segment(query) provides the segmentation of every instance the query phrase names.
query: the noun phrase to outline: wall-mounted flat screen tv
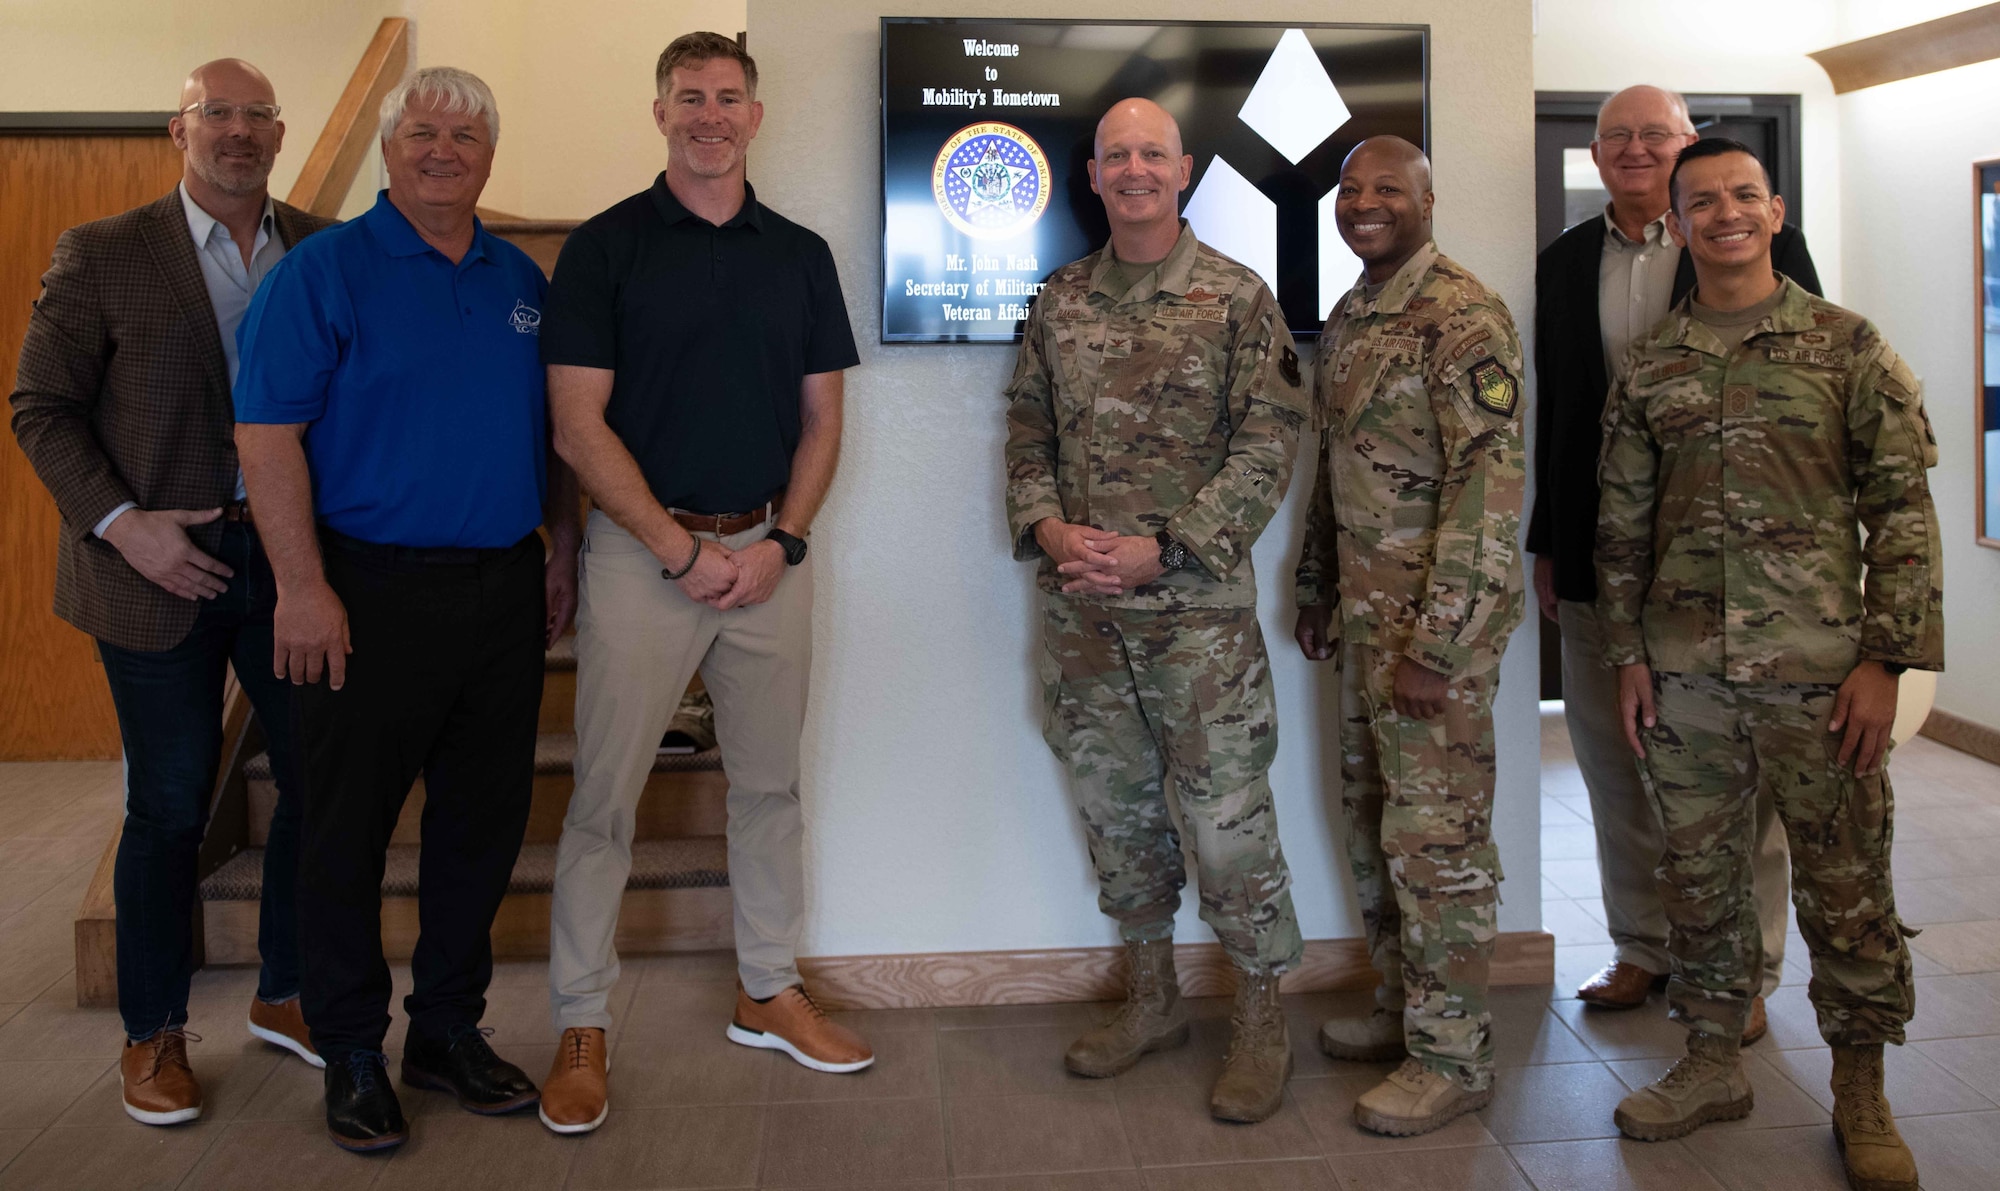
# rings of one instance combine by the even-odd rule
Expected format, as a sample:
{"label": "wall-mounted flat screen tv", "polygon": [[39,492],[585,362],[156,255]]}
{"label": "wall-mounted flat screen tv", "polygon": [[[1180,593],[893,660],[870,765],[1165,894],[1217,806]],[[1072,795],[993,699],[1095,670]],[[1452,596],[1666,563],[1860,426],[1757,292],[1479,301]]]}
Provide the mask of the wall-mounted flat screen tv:
{"label": "wall-mounted flat screen tv", "polygon": [[1040,283],[1055,269],[1100,247],[1109,237],[1104,212],[1086,174],[1096,123],[1110,105],[1129,96],[1151,98],[1175,116],[1194,164],[1183,212],[1201,240],[1253,268],[1274,289],[1295,335],[1316,335],[1334,301],[1352,285],[1360,267],[1333,227],[1333,200],[1340,163],[1353,146],[1370,135],[1396,134],[1428,149],[1428,26],[1195,22],[1159,23],[890,17],[882,19],[882,341],[890,343],[1013,342]]}

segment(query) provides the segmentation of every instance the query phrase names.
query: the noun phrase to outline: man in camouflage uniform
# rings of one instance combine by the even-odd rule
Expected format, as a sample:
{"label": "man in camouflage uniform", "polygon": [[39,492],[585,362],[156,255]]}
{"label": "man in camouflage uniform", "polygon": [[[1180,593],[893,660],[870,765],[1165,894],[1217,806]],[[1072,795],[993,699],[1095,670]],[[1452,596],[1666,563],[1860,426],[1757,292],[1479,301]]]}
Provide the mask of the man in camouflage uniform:
{"label": "man in camouflage uniform", "polygon": [[1321,337],[1313,392],[1322,456],[1296,578],[1299,645],[1310,660],[1340,656],[1343,832],[1374,963],[1383,977],[1376,1010],[1365,1019],[1331,1019],[1321,1028],[1321,1048],[1336,1057],[1362,1060],[1405,1059],[1400,1069],[1356,1102],[1356,1120],[1370,1130],[1400,1136],[1428,1132],[1491,1101],[1494,1062],[1486,994],[1501,873],[1491,831],[1495,754],[1492,710],[1499,658],[1526,605],[1517,537],[1524,494],[1520,345],[1506,305],[1432,243],[1430,163],[1415,146],[1394,136],[1365,140],[1344,162],[1336,203],[1337,226],[1366,269],[1362,281],[1336,304]]}
{"label": "man in camouflage uniform", "polygon": [[1252,271],[1200,244],[1177,212],[1192,166],[1172,117],[1150,101],[1125,100],[1099,123],[1089,176],[1109,215],[1111,243],[1054,273],[1027,318],[1016,372],[1008,389],[1007,508],[1016,558],[1041,560],[1047,743],[1068,767],[1100,883],[1100,908],[1119,922],[1131,965],[1128,999],[1108,1024],[1079,1038],[1064,1056],[1070,1071],[1099,1078],[1126,1070],[1144,1053],[1184,1043],[1189,1027],[1172,966],[1172,932],[1186,871],[1180,833],[1189,832],[1199,873],[1201,911],[1239,971],[1231,1045],[1210,1108],[1222,1120],[1261,1121],[1279,1108],[1292,1061],[1276,981],[1302,954],[1266,771],[1276,750],[1273,692],[1256,607],[1250,548],[1283,497],[1305,411],[1298,360],[1276,299]]}
{"label": "man in camouflage uniform", "polygon": [[1672,1016],[1690,1028],[1688,1054],[1656,1083],[1625,1098],[1615,1118],[1626,1135],[1649,1140],[1682,1136],[1705,1122],[1747,1115],[1753,1097],[1737,1051],[1760,961],[1749,868],[1759,787],[1772,793],[1790,840],[1794,901],[1814,972],[1809,993],[1833,1055],[1834,1129],[1856,1188],[1916,1188],[1917,1172],[1882,1095],[1882,1043],[1901,1043],[1913,1008],[1912,969],[1891,883],[1892,792],[1883,768],[1902,670],[1942,668],[1939,534],[1925,474],[1937,455],[1915,376],[1867,320],[1813,296],[1770,268],[1769,244],[1784,212],[1760,163],[1738,142],[1708,140],[1684,150],[1674,172],[1672,234],[1694,257],[1698,287],[1634,351],[1607,403],[1596,565],[1608,663],[1620,667],[1621,716],[1666,830],[1660,877],[1676,971],[1668,989]]}

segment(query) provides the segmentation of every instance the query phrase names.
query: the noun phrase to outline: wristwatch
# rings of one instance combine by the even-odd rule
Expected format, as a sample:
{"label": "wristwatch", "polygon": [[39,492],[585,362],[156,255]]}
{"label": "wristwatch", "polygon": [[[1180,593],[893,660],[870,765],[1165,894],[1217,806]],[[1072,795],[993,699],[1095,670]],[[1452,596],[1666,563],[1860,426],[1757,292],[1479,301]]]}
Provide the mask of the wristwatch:
{"label": "wristwatch", "polygon": [[1891,676],[1899,676],[1906,672],[1909,668],[1907,664],[1895,662],[1882,662],[1881,665],[1884,671]]}
{"label": "wristwatch", "polygon": [[1163,570],[1172,571],[1186,568],[1189,561],[1189,553],[1185,545],[1163,529],[1155,535],[1159,548],[1159,560]]}
{"label": "wristwatch", "polygon": [[808,541],[776,528],[769,530],[767,538],[779,545],[783,551],[788,566],[795,566],[804,561],[808,550]]}

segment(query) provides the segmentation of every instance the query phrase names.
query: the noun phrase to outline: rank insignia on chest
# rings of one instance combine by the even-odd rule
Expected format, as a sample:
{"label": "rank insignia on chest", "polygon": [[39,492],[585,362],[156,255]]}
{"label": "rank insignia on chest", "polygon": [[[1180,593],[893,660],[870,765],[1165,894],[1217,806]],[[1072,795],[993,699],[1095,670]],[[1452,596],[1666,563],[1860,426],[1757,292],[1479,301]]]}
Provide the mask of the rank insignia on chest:
{"label": "rank insignia on chest", "polygon": [[1496,361],[1489,358],[1475,363],[1469,371],[1475,402],[1484,409],[1504,417],[1512,417],[1517,406],[1519,393],[1517,381]]}

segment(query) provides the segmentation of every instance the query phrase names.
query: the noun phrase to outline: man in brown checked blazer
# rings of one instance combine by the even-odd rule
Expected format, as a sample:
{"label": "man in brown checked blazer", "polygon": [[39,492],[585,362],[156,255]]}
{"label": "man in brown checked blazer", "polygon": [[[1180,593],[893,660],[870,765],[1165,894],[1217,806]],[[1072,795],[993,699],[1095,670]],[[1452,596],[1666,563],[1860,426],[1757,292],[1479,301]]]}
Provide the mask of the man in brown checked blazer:
{"label": "man in brown checked blazer", "polygon": [[182,183],[158,201],[68,230],[59,239],[26,333],[12,404],[14,433],[62,515],[54,602],[57,615],[96,639],[118,716],[126,756],[126,817],[115,869],[119,1002],[127,1037],[122,1059],[124,1107],[136,1120],[161,1126],[197,1118],[203,1101],[186,1052],[197,853],[220,758],[223,679],[232,662],[265,731],[279,793],[266,851],[259,944],[264,966],[249,1016],[250,1033],[318,1065],[300,1010],[295,909],[300,806],[286,684],[271,671],[273,578],[246,502],[234,446],[231,386],[237,366],[236,330],[262,277],[292,245],[333,222],[271,200],[266,183],[285,131],[271,84],[253,65],[219,59],[189,74],[169,130],[185,161]]}

